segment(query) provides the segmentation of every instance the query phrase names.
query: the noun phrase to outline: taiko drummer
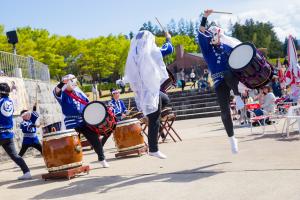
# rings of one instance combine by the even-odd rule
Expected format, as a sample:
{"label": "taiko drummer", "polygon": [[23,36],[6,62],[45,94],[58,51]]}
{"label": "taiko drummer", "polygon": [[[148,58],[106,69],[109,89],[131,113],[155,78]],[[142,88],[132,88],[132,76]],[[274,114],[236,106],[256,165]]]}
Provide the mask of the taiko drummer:
{"label": "taiko drummer", "polygon": [[67,129],[74,129],[78,132],[83,134],[91,145],[97,154],[101,165],[105,168],[109,168],[109,164],[106,162],[103,150],[103,147],[99,139],[99,137],[93,128],[87,125],[84,121],[82,117],[82,112],[84,108],[89,101],[87,97],[77,86],[77,80],[75,76],[70,74],[63,77],[61,82],[56,86],[53,92],[55,97],[61,106],[63,114],[65,118],[64,119],[65,125]]}
{"label": "taiko drummer", "polygon": [[213,26],[209,27],[207,31],[206,26],[207,18],[214,10],[206,10],[202,19],[198,34],[198,42],[206,62],[207,62],[210,73],[213,80],[215,89],[220,106],[221,110],[221,118],[230,141],[231,145],[231,149],[233,153],[238,153],[238,145],[237,140],[234,136],[233,123],[231,118],[230,107],[230,92],[232,89],[236,98],[237,107],[240,108],[245,107],[240,97],[240,94],[238,90],[238,86],[239,80],[232,74],[227,65],[229,55],[233,48],[241,42],[234,38],[225,35],[223,30],[219,27]]}

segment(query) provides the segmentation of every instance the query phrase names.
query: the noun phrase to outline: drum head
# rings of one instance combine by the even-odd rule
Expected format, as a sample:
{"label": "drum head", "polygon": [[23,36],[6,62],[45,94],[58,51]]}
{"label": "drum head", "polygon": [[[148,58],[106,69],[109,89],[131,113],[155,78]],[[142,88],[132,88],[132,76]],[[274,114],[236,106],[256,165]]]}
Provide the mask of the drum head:
{"label": "drum head", "polygon": [[240,44],[233,49],[229,57],[229,58],[228,62],[230,67],[235,70],[241,69],[249,64],[256,53],[256,51],[254,45],[250,43],[246,42]]}
{"label": "drum head", "polygon": [[104,103],[99,101],[93,101],[86,106],[83,111],[83,118],[86,123],[90,125],[96,126],[104,122],[108,114],[107,113],[107,109]]}

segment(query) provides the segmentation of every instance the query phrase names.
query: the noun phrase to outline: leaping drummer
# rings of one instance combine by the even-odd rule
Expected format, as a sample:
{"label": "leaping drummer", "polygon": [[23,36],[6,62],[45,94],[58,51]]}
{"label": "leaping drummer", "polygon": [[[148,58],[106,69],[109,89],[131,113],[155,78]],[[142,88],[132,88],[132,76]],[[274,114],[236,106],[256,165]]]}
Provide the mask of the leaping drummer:
{"label": "leaping drummer", "polygon": [[211,26],[206,30],[207,17],[213,13],[230,14],[232,13],[220,12],[211,10],[206,10],[202,19],[198,34],[198,42],[211,74],[221,111],[221,118],[230,141],[232,153],[238,153],[238,142],[234,135],[233,124],[230,111],[230,92],[232,89],[236,99],[236,106],[238,110],[244,107],[244,103],[241,98],[238,86],[239,85],[239,81],[251,89],[257,89],[267,84],[271,79],[273,75],[273,68],[266,60],[256,49],[254,45],[250,43],[242,43],[238,40],[232,37],[226,36],[221,28],[216,26]]}
{"label": "leaping drummer", "polygon": [[63,77],[62,81],[56,86],[53,92],[55,97],[61,106],[62,107],[62,111],[65,117],[64,120],[67,129],[74,129],[78,132],[83,134],[88,141],[90,143],[97,154],[101,165],[105,168],[109,168],[109,164],[106,161],[103,151],[103,147],[99,139],[98,135],[93,128],[87,125],[84,121],[82,115],[83,110],[86,106],[89,101],[85,94],[77,87],[77,80],[75,76],[70,74]]}

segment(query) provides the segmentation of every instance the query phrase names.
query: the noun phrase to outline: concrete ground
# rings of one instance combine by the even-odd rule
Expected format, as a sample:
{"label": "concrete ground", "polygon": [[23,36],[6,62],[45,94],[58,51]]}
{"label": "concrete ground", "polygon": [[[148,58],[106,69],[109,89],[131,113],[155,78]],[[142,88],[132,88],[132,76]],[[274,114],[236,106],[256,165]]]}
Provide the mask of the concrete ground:
{"label": "concrete ground", "polygon": [[101,168],[93,151],[85,151],[84,162],[90,165],[92,169],[89,175],[85,175],[69,180],[55,180],[45,181],[41,179],[41,174],[47,173],[42,157],[25,158],[31,169],[34,179],[29,181],[16,181],[17,176],[21,175],[21,171],[13,168],[14,164],[10,162],[0,163],[0,199],[81,199],[101,199],[144,200],[159,199],[186,200],[203,199],[242,200],[283,199],[300,200],[300,143],[298,134],[293,134],[287,139],[281,137],[282,123],[278,126],[278,134],[274,131],[273,126],[268,126],[267,131],[264,136],[260,135],[261,128],[255,128],[252,135],[249,127],[240,127],[235,129],[239,144],[240,151],[238,155],[231,155],[229,143],[219,117],[214,118],[198,119],[175,122],[175,126],[184,141],[175,143],[171,141],[160,145],[161,151],[168,155],[168,159],[162,160],[145,155],[141,157],[133,157],[125,159],[114,159],[115,150],[113,140],[105,147],[106,155],[111,167],[107,169]]}

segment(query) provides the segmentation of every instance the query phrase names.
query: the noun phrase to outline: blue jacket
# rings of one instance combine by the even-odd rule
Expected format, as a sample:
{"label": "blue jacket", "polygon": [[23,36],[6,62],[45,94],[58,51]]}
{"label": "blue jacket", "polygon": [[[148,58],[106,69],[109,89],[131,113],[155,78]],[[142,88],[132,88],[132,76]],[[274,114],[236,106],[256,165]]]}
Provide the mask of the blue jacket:
{"label": "blue jacket", "polygon": [[[82,116],[82,112],[85,106],[68,95],[64,92],[61,92],[60,96],[57,96],[55,93],[55,88],[53,92],[53,93],[55,97],[59,103],[62,109],[62,111],[65,117],[64,121],[67,129],[71,129],[79,127],[85,124],[84,123]],[[78,92],[74,91],[75,95],[76,95],[87,102],[89,102],[89,101],[85,96],[85,95],[80,92]]]}
{"label": "blue jacket", "polygon": [[163,45],[160,50],[162,54],[163,58],[164,57],[172,53],[173,53],[174,49],[173,47],[170,39],[166,39],[166,41]]}
{"label": "blue jacket", "polygon": [[120,98],[117,102],[115,99],[112,99],[109,103],[109,105],[113,107],[113,111],[116,116],[121,116],[124,112],[125,114],[127,110],[125,105],[123,101]]}
{"label": "blue jacket", "polygon": [[24,135],[23,142],[24,144],[28,144],[39,143],[39,141],[38,137],[36,133],[37,129],[35,125],[36,122],[39,116],[37,112],[33,111],[31,114],[31,116],[30,120],[26,121],[25,120],[21,122],[20,127]]}
{"label": "blue jacket", "polygon": [[216,47],[211,44],[212,36],[209,32],[201,33],[203,32],[198,31],[198,42],[205,60],[207,62],[209,71],[211,72],[211,75],[214,82],[214,86],[217,87],[224,79],[224,75],[223,73],[228,70],[229,70],[228,63],[228,59],[231,52],[233,48],[225,44],[222,44],[218,47]]}
{"label": "blue jacket", "polygon": [[1,98],[0,99],[0,140],[13,138],[13,113],[14,111],[13,104],[12,100],[8,97],[3,97]]}

